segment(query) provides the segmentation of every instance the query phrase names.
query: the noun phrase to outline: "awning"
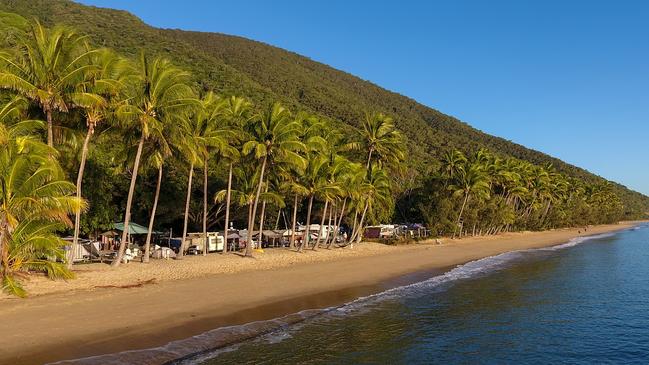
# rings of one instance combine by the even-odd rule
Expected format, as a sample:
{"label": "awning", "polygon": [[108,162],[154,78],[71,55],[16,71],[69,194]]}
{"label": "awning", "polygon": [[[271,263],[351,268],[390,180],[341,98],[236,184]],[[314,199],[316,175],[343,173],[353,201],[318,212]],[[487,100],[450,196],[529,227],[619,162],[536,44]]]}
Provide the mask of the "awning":
{"label": "awning", "polygon": [[[147,234],[149,229],[145,227],[133,222],[129,222],[129,228],[128,233],[132,235],[143,234]],[[122,223],[114,223],[113,225],[113,229],[120,231],[124,231],[124,224]],[[160,232],[153,231],[152,233],[154,234],[158,234]]]}

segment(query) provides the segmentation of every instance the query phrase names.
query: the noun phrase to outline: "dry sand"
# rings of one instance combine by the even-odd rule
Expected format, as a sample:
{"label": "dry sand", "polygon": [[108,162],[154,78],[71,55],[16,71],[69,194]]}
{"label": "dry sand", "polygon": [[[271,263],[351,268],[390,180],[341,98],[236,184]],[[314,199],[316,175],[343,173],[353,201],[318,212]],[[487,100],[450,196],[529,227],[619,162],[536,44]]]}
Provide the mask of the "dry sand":
{"label": "dry sand", "polygon": [[[0,297],[0,333],[3,341],[0,347],[0,364],[32,364],[157,346],[219,327],[272,318],[310,308],[320,308],[340,303],[429,275],[469,261],[513,250],[543,247],[561,243],[579,235],[577,228],[540,232],[510,233],[504,235],[453,240],[445,239],[440,246],[432,242],[401,246],[389,246],[373,243],[361,243],[354,247],[297,253],[284,249],[269,249],[252,259],[230,254],[187,257],[181,261],[154,260],[149,264],[131,263],[114,270],[104,264],[78,265],[77,279],[66,282],[33,277],[26,286],[32,296],[26,299]],[[581,235],[590,235],[632,227],[634,221],[620,224],[590,227],[586,233],[581,228]]]}

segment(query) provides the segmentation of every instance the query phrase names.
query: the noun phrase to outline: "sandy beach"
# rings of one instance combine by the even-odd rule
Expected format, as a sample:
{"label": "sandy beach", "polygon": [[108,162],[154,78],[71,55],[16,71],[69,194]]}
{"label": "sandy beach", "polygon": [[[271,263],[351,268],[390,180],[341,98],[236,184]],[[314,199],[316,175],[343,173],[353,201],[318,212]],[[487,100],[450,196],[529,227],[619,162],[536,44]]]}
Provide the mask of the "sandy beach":
{"label": "sandy beach", "polygon": [[633,227],[635,221],[617,224],[591,227],[585,232],[583,228],[536,232],[512,233],[496,236],[468,238],[457,240],[444,239],[441,245],[430,242],[401,246],[390,246],[374,243],[361,243],[354,247],[296,253],[285,249],[268,249],[253,259],[243,258],[233,254],[188,257],[181,261],[155,260],[149,264],[131,263],[114,270],[105,264],[78,265],[75,269],[78,278],[67,282],[31,277],[26,286],[31,295],[27,300],[0,296],[0,332],[3,336],[3,345],[0,349],[0,364],[35,364],[157,346],[223,326],[241,324],[257,320],[268,319],[310,308],[320,308],[337,304],[393,286],[411,282],[469,261],[514,250],[544,247],[562,243],[580,235],[591,235]]}

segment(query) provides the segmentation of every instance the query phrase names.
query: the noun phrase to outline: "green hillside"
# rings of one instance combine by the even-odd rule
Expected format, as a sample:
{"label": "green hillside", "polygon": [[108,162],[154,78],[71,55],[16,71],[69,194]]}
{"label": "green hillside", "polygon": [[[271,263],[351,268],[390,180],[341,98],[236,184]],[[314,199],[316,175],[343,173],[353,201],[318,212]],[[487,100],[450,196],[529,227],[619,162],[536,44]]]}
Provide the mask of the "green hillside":
{"label": "green hillside", "polygon": [[[346,73],[291,52],[258,42],[239,37],[220,34],[153,28],[127,12],[86,6],[63,0],[0,0],[0,10],[17,13],[28,18],[37,18],[46,25],[61,23],[69,25],[90,36],[94,44],[113,48],[123,54],[135,56],[142,48],[153,54],[164,55],[194,75],[197,87],[226,94],[246,95],[259,106],[275,100],[280,100],[294,110],[305,110],[322,115],[341,125],[357,126],[366,111],[380,111],[393,116],[398,127],[408,137],[410,153],[409,167],[421,173],[429,170],[446,150],[456,148],[470,154],[483,146],[498,154],[515,157],[541,165],[552,164],[558,171],[592,182],[603,180],[584,170],[507,140],[481,132],[458,120],[403,96]],[[649,199],[616,183],[615,188],[629,213],[649,210]]]}

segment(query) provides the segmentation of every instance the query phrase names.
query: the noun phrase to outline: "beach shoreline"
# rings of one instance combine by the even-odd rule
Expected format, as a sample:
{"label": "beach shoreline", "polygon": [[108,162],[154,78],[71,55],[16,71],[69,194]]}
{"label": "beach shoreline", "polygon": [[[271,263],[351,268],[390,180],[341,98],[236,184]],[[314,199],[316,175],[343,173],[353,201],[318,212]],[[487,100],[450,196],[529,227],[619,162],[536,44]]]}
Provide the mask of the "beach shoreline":
{"label": "beach shoreline", "polygon": [[[0,298],[0,326],[4,341],[0,354],[0,363],[33,364],[160,346],[172,341],[190,337],[216,328],[275,318],[302,310],[340,305],[356,298],[424,279],[470,261],[511,251],[552,246],[566,242],[575,237],[593,235],[630,228],[640,222],[624,222],[618,224],[569,229],[538,232],[510,233],[498,236],[472,237],[460,240],[443,240],[443,245],[435,245],[434,241],[404,246],[391,246],[363,243],[354,248],[301,254],[286,251],[263,254],[257,260],[245,259],[231,255],[223,260],[240,260],[236,270],[226,271],[220,266],[207,273],[192,273],[181,279],[158,278],[154,283],[132,286],[133,280],[142,283],[143,277],[127,275],[136,271],[145,271],[150,276],[154,270],[168,267],[173,271],[173,264],[145,267],[139,264],[109,272],[94,271],[84,268],[78,273],[80,282],[54,283],[35,280],[31,285],[38,295],[25,299]],[[207,258],[188,259],[178,263],[185,267],[207,265],[207,259],[219,260],[218,254]],[[128,279],[113,280],[113,288],[96,278],[122,275]],[[285,260],[276,266],[272,259]],[[41,282],[46,289],[37,289]],[[168,271],[160,270],[158,276]]]}

